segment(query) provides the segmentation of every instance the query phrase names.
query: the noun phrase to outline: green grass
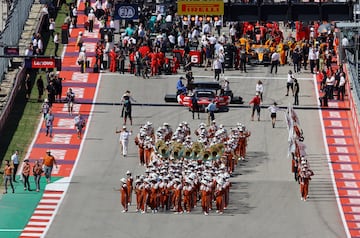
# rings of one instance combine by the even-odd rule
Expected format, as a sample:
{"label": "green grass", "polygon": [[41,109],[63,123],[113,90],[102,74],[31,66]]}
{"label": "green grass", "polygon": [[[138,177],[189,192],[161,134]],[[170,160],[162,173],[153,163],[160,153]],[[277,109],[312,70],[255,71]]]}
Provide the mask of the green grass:
{"label": "green grass", "polygon": [[[10,159],[15,150],[19,150],[21,159],[23,159],[27,152],[30,144],[35,134],[42,115],[40,112],[41,108],[41,103],[37,101],[38,97],[38,91],[35,83],[38,77],[42,76],[46,87],[46,78],[45,71],[30,71],[31,78],[33,86],[30,99],[26,103],[24,88],[20,91],[15,100],[15,103],[6,124],[0,140],[0,156],[1,162],[5,160]],[[54,44],[48,31],[42,34],[46,48],[45,55],[53,55],[54,51]],[[66,12],[68,12],[67,6],[63,5],[61,9],[59,9],[56,19],[56,31],[61,32],[61,26],[64,21]],[[62,53],[63,47],[61,43],[59,46],[58,54]],[[2,176],[0,176],[0,183],[2,183]]]}

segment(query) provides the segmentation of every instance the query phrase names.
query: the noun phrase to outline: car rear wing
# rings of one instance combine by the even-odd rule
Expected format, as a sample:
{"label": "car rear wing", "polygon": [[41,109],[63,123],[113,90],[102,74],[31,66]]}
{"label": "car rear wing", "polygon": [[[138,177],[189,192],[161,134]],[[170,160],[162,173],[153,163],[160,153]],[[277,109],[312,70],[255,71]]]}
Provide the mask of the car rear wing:
{"label": "car rear wing", "polygon": [[220,90],[222,88],[220,84],[216,82],[194,82],[190,85],[192,85],[192,88],[197,89],[207,89]]}

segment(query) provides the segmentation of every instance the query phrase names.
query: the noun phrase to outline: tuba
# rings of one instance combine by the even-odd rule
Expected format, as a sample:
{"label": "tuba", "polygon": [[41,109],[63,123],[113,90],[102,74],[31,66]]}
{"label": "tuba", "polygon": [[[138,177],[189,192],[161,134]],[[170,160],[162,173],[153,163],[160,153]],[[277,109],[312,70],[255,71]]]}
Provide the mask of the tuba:
{"label": "tuba", "polygon": [[163,158],[168,158],[170,155],[170,150],[168,145],[165,144],[161,146],[157,149],[158,154]]}
{"label": "tuba", "polygon": [[158,140],[155,145],[156,152],[157,151],[159,151],[159,148],[165,146],[166,146],[166,144],[164,140]]}
{"label": "tuba", "polygon": [[201,154],[201,157],[203,161],[206,161],[211,160],[211,151],[208,149],[204,150],[203,150]]}
{"label": "tuba", "polygon": [[199,159],[203,149],[203,145],[199,142],[194,142],[192,145],[192,150],[191,159],[196,160],[198,160]]}
{"label": "tuba", "polygon": [[219,143],[219,144],[212,145],[209,149],[209,150],[211,154],[211,160],[215,160],[221,158],[222,155],[224,151],[224,147],[223,143]]}
{"label": "tuba", "polygon": [[172,145],[171,152],[172,150],[172,155],[174,159],[181,159],[182,156],[184,151],[183,150],[183,146],[182,144],[178,142],[174,142]]}
{"label": "tuba", "polygon": [[192,152],[192,148],[187,147],[184,151],[183,156],[185,157],[183,158],[190,159],[191,159]]}

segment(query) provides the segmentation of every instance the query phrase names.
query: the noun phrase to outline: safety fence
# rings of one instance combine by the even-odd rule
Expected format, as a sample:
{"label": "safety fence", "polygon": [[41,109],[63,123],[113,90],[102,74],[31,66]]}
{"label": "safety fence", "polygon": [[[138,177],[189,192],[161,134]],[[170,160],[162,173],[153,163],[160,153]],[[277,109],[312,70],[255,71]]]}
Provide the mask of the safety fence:
{"label": "safety fence", "polygon": [[[17,72],[10,92],[6,101],[6,103],[0,113],[0,132],[2,132],[13,107],[15,100],[16,97],[18,93],[21,89],[23,85],[22,80],[27,72],[27,70],[25,67],[21,67],[21,69]],[[35,32],[40,32],[43,27],[44,22],[44,15],[41,15],[41,16],[35,28]],[[1,60],[4,60],[4,58],[0,58],[0,68],[0,72],[2,72],[2,76],[6,71],[8,66],[8,59],[6,59],[6,63],[3,63]],[[19,0],[16,2],[29,2],[30,4],[30,8],[33,1],[27,1]],[[12,29],[12,23],[9,23],[9,25],[6,29]],[[4,53],[3,51],[3,47],[0,47],[0,55]],[[29,14],[24,14],[25,11],[23,11],[19,9],[19,10],[24,16]],[[12,44],[12,41],[9,40],[7,41],[8,45]],[[0,43],[5,41],[2,40],[6,38],[1,38],[0,38]],[[20,38],[22,31],[22,28],[18,37],[19,38]],[[31,10],[29,9],[30,10],[26,11],[27,13]],[[17,5],[18,7],[22,5]],[[14,37],[14,43],[15,41],[15,37]],[[18,42],[19,39],[16,41]],[[14,14],[13,17],[15,16]]]}
{"label": "safety fence", "polygon": [[5,73],[7,72],[9,64],[9,58],[1,57],[4,56],[4,47],[9,46],[17,46],[19,42],[25,23],[28,18],[31,7],[34,1],[30,0],[14,0],[13,7],[9,13],[3,30],[0,35],[0,82],[4,79]]}
{"label": "safety fence", "polygon": [[359,99],[360,93],[359,69],[358,62],[356,51],[351,51],[347,50],[346,53],[346,63],[347,61],[346,67],[348,74],[347,76],[350,83],[347,87],[348,96],[350,104],[351,115],[353,119],[354,123],[354,126],[356,134],[357,143],[360,144],[360,134],[359,113],[360,97]]}

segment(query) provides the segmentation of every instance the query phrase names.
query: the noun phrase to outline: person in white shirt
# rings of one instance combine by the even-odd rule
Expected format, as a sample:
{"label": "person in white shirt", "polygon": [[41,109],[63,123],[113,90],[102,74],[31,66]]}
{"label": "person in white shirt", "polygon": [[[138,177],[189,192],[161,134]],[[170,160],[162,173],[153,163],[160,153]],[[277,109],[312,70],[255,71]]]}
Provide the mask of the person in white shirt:
{"label": "person in white shirt", "polygon": [[14,154],[11,157],[11,161],[13,165],[13,175],[12,173],[13,178],[13,182],[16,182],[16,176],[19,164],[19,152],[17,149]]}
{"label": "person in white shirt", "polygon": [[343,39],[341,41],[342,46],[344,47],[348,47],[349,45],[349,40],[348,40],[346,35],[344,35]]}
{"label": "person in white shirt", "polygon": [[222,66],[220,59],[219,61],[219,56],[216,56],[216,57],[213,63],[213,67],[215,75],[215,77],[214,77],[216,81],[219,81],[219,77],[221,72]]}
{"label": "person in white shirt", "polygon": [[77,7],[74,7],[72,10],[73,18],[72,20],[73,28],[77,28],[77,22],[78,14]]}
{"label": "person in white shirt", "polygon": [[166,16],[165,21],[167,23],[172,23],[172,14],[171,16],[170,14]]}
{"label": "person in white shirt", "polygon": [[220,48],[219,51],[219,55],[218,53],[219,60],[221,64],[222,76],[224,76],[225,60],[225,56],[223,48]]}
{"label": "person in white shirt", "polygon": [[292,92],[293,97],[294,95],[294,87],[293,89],[294,83],[294,78],[293,74],[291,70],[289,70],[287,77],[287,92],[285,96],[288,96],[290,88]]}
{"label": "person in white shirt", "polygon": [[88,30],[89,32],[93,32],[94,22],[96,17],[94,13],[93,9],[91,9],[89,14],[88,15],[88,20],[87,18],[89,25]]}
{"label": "person in white shirt", "polygon": [[272,123],[272,127],[275,128],[276,117],[276,113],[280,110],[277,106],[277,103],[275,102],[274,101],[273,105],[269,106],[268,109],[269,110]]}
{"label": "person in white shirt", "polygon": [[211,29],[209,23],[207,22],[203,25],[202,30],[203,34],[206,35],[210,34]]}
{"label": "person in white shirt", "polygon": [[157,12],[157,16],[156,20],[157,22],[161,22],[162,20],[162,15],[158,10]]}
{"label": "person in white shirt", "polygon": [[335,81],[335,73],[332,73],[331,77],[327,77],[326,82],[326,89],[327,97],[328,99],[332,99],[334,98],[333,94]]}
{"label": "person in white shirt", "polygon": [[49,21],[49,29],[51,37],[54,38],[55,24],[55,22],[53,18],[50,18]]}
{"label": "person in white shirt", "polygon": [[80,51],[77,61],[77,62],[80,66],[80,72],[83,73],[85,72],[86,60],[86,58],[85,47],[83,46]]}
{"label": "person in white shirt", "polygon": [[179,35],[177,39],[178,43],[178,47],[180,48],[184,48],[185,44],[185,42],[184,38],[182,34],[179,34]]}
{"label": "person in white shirt", "polygon": [[115,133],[118,134],[118,133],[120,134],[119,139],[119,141],[122,153],[123,156],[126,157],[128,153],[128,147],[129,139],[132,134],[132,131],[127,131],[127,129],[125,125],[124,125],[122,129],[123,130],[116,130]]}
{"label": "person in white shirt", "polygon": [[256,93],[258,93],[260,97],[261,101],[263,101],[263,93],[264,89],[263,84],[261,80],[259,80],[256,85],[255,89]]}
{"label": "person in white shirt", "polygon": [[57,31],[54,36],[54,41],[53,39],[55,47],[54,54],[56,58],[58,56],[57,53],[59,46],[59,42],[60,42],[59,38],[59,34]]}
{"label": "person in white shirt", "polygon": [[231,38],[233,44],[234,42],[235,44],[236,38],[235,40],[236,36],[236,30],[234,25],[233,24],[229,30],[229,34]]}
{"label": "person in white shirt", "polygon": [[168,39],[171,45],[172,50],[175,45],[176,43],[176,39],[175,38],[171,33],[168,37]]}
{"label": "person in white shirt", "polygon": [[344,73],[341,73],[340,76],[339,86],[338,95],[338,100],[340,100],[344,101],[345,91],[346,79]]}
{"label": "person in white shirt", "polygon": [[308,59],[310,63],[310,70],[313,75],[314,73],[314,69],[316,65],[316,52],[315,48],[310,48],[309,51]]}
{"label": "person in white shirt", "polygon": [[275,66],[275,74],[277,74],[277,68],[279,63],[280,55],[276,50],[271,56],[271,69],[270,71],[272,75],[273,69]]}
{"label": "person in white shirt", "polygon": [[43,54],[44,50],[44,47],[43,42],[40,36],[39,35],[37,42],[37,51],[39,54]]}
{"label": "person in white shirt", "polygon": [[220,34],[222,26],[222,20],[220,18],[216,21],[215,22],[215,27],[218,34],[219,37],[220,35]]}

